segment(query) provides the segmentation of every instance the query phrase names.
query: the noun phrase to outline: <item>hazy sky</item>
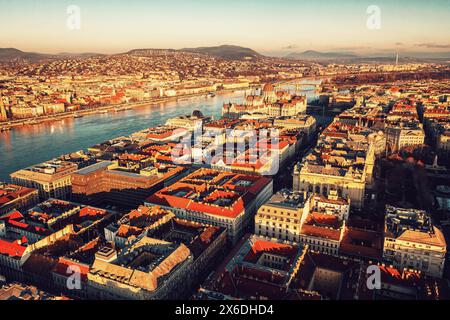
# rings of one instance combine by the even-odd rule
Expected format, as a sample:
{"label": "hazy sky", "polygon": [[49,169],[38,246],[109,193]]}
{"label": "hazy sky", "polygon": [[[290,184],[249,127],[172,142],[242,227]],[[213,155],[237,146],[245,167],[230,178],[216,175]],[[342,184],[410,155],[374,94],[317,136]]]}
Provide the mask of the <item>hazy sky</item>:
{"label": "hazy sky", "polygon": [[[450,51],[450,0],[369,0],[341,1],[266,0],[84,0],[0,0],[0,47],[14,47],[22,50],[53,53],[62,52],[93,52],[116,53],[135,48],[176,48],[233,44],[250,47],[264,53],[280,54],[311,49],[334,51],[353,51],[359,53],[390,51]],[[78,5],[81,11],[81,30],[71,30],[65,25],[68,18],[67,9],[68,5]],[[377,5],[381,11],[381,29],[371,30],[366,25],[369,15],[366,11],[369,5]]]}

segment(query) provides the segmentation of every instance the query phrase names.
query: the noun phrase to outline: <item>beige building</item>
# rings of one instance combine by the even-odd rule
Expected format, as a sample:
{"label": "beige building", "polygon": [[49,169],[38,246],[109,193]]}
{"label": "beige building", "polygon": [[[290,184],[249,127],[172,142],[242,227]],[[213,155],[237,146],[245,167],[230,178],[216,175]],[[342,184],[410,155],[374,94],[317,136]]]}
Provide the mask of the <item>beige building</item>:
{"label": "beige building", "polygon": [[450,116],[447,118],[443,117],[437,118],[425,118],[424,114],[424,121],[425,125],[424,126],[427,136],[434,147],[435,147],[438,154],[443,155],[448,155],[450,152]]}
{"label": "beige building", "polygon": [[52,114],[60,113],[65,112],[65,107],[64,103],[45,103],[47,104],[43,104],[44,113],[47,115]]}
{"label": "beige building", "polygon": [[262,89],[260,95],[250,95],[246,96],[242,104],[236,103],[224,103],[222,110],[222,115],[228,117],[235,117],[239,118],[247,114],[260,114],[267,115],[271,117],[275,117],[294,116],[306,113],[307,103],[307,96],[293,95],[286,91],[278,90],[271,84],[266,84]]}
{"label": "beige building", "polygon": [[446,154],[450,153],[450,131],[445,131],[447,132],[441,133],[439,134],[437,138],[437,142],[436,146],[437,150],[441,152]]}
{"label": "beige building", "polygon": [[314,117],[307,115],[298,115],[294,117],[281,117],[274,120],[274,126],[278,126],[288,130],[293,129],[299,130],[305,133],[309,140],[316,130],[316,121]]}
{"label": "beige building", "polygon": [[92,299],[120,300],[125,299],[140,300],[163,299],[176,299],[186,291],[188,277],[193,261],[193,256],[189,249],[183,244],[177,244],[151,238],[145,237],[118,253],[114,249],[107,247],[99,250],[95,255],[95,260],[88,274],[88,296]]}
{"label": "beige building", "polygon": [[415,124],[417,125],[405,126],[387,126],[386,131],[386,148],[388,152],[396,152],[408,146],[419,145],[423,144],[425,139],[425,134],[421,124]]}
{"label": "beige building", "polygon": [[6,108],[3,103],[0,95],[0,121],[4,121],[8,120],[8,115],[6,109]]}
{"label": "beige building", "polygon": [[339,254],[340,244],[343,238],[350,210],[350,202],[338,196],[336,190],[331,190],[327,197],[319,194],[312,195],[308,200],[305,206],[305,211],[302,218],[300,233],[300,243],[309,246],[311,250],[337,256]]}
{"label": "beige building", "polygon": [[189,131],[200,130],[202,129],[202,125],[204,120],[208,120],[208,119],[196,117],[197,116],[180,116],[172,118],[171,118],[166,121],[165,125],[167,126],[181,128],[189,130]]}
{"label": "beige building", "polygon": [[268,200],[273,194],[273,180],[267,177],[207,169],[199,169],[175,183],[155,193],[145,200],[144,205],[149,206],[157,205],[165,209],[170,210],[179,218],[209,225],[222,227],[227,229],[228,239],[232,244],[236,244],[244,235],[258,208]]}
{"label": "beige building", "polygon": [[29,167],[15,172],[10,175],[11,179],[13,183],[21,186],[38,189],[41,201],[50,198],[67,199],[71,192],[71,174],[77,170],[78,168],[75,163],[58,160],[53,160]]}
{"label": "beige building", "polygon": [[38,190],[10,184],[7,184],[0,182],[0,217],[5,214],[15,209],[18,210],[27,208],[38,203],[39,199]]}
{"label": "beige building", "polygon": [[250,85],[251,84],[247,81],[237,81],[232,80],[228,81],[225,81],[222,83],[223,89],[227,90],[232,89],[241,89],[248,88]]}
{"label": "beige building", "polygon": [[278,101],[273,103],[268,106],[268,114],[272,117],[297,116],[296,115],[301,113],[305,113],[306,111],[307,102],[306,97],[303,96],[299,97],[295,97],[288,102],[284,101]]}
{"label": "beige building", "polygon": [[32,106],[22,105],[18,105],[16,106],[12,106],[11,108],[11,112],[13,117],[19,119],[34,117],[40,116],[44,115],[44,110],[43,106]]}
{"label": "beige building", "polygon": [[327,196],[330,190],[336,190],[338,196],[346,199],[349,198],[353,207],[360,210],[363,206],[366,186],[370,186],[373,182],[373,174],[375,159],[375,151],[377,146],[376,139],[373,139],[373,132],[361,132],[365,128],[357,127],[353,127],[338,121],[336,121],[326,128],[319,138],[317,145],[295,166],[293,174],[293,188],[295,191],[306,192],[310,195],[314,193]]}
{"label": "beige building", "polygon": [[339,166],[335,164],[327,163],[317,163],[305,161],[295,166],[293,176],[293,189],[296,191],[305,192],[309,195],[315,193],[325,195],[331,190],[336,190],[339,197],[350,198],[353,207],[360,209],[363,207],[366,184],[372,183],[372,177],[375,159],[373,149],[371,147],[365,158],[361,158],[354,163],[364,164],[363,170],[356,168],[351,165],[343,166]]}
{"label": "beige building", "polygon": [[260,207],[255,217],[255,235],[294,242],[299,242],[300,238],[300,224],[304,209],[305,196],[304,193],[294,192],[287,190],[282,190],[271,197],[264,205]]}
{"label": "beige building", "polygon": [[406,268],[420,271],[430,276],[442,278],[444,269],[446,250],[446,241],[441,231],[431,223],[431,219],[425,211],[413,209],[406,209],[387,206],[385,219],[383,257],[386,261],[392,263],[394,267],[401,269]]}

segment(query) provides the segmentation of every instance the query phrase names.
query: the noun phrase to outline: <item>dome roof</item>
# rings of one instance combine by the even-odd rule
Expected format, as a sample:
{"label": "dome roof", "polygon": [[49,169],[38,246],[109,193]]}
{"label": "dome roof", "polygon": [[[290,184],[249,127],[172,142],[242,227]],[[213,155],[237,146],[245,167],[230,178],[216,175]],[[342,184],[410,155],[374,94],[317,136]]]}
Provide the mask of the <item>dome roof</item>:
{"label": "dome roof", "polygon": [[268,92],[275,91],[274,86],[272,84],[268,83],[269,84],[265,84],[263,88],[263,92]]}

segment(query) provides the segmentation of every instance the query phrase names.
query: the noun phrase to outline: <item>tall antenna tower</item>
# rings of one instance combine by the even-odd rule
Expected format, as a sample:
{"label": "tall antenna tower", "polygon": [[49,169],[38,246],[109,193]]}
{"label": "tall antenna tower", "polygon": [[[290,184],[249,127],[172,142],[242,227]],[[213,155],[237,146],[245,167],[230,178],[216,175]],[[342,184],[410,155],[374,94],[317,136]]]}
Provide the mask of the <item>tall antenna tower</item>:
{"label": "tall antenna tower", "polygon": [[399,55],[397,51],[395,65],[397,66],[398,65]]}

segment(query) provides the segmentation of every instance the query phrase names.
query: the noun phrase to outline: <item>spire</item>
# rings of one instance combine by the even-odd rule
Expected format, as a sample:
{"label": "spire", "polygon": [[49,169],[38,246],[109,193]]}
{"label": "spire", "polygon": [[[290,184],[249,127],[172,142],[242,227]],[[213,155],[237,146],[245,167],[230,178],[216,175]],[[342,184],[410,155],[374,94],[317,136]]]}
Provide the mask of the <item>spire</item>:
{"label": "spire", "polygon": [[434,159],[433,166],[433,167],[437,167],[438,165],[438,155],[436,154]]}

